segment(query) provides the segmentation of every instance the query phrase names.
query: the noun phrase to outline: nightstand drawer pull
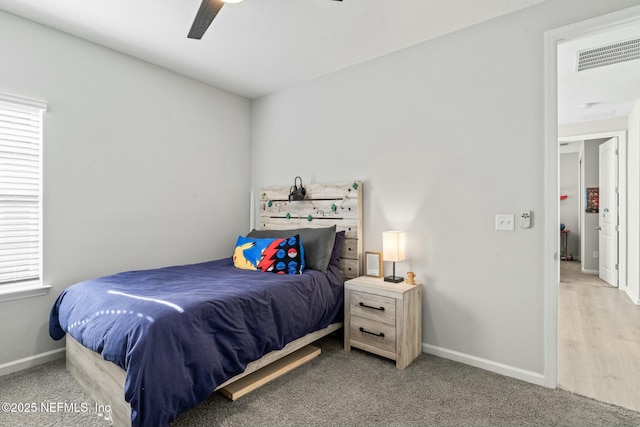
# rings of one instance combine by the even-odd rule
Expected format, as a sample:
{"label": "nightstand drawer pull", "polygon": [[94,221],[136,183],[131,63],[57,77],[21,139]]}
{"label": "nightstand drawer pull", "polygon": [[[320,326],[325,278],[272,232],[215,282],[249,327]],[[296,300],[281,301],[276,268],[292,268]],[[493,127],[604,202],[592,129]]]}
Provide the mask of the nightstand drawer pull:
{"label": "nightstand drawer pull", "polygon": [[362,307],[368,308],[380,311],[385,311],[385,308],[381,306],[382,307],[375,307],[367,305],[360,301],[359,306]]}
{"label": "nightstand drawer pull", "polygon": [[384,337],[385,335],[385,334],[381,332],[382,333],[376,333],[365,330],[363,327],[359,327],[359,331],[364,333],[380,337]]}

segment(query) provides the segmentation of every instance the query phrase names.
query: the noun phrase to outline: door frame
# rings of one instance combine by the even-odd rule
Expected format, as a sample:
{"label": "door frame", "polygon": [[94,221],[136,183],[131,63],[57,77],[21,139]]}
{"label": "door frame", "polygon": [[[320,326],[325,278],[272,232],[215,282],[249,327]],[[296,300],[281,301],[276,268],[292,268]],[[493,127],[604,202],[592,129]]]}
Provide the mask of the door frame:
{"label": "door frame", "polygon": [[557,107],[558,86],[557,81],[557,45],[563,42],[599,32],[607,31],[616,26],[627,23],[636,23],[640,21],[640,6],[634,6],[629,8],[545,32],[544,36],[545,62],[545,95],[544,99],[545,113],[544,163],[545,175],[544,187],[545,197],[544,221],[545,225],[544,236],[544,385],[551,388],[557,388],[557,354],[558,346],[557,342],[558,312],[559,256],[559,155]]}
{"label": "door frame", "polygon": [[[627,287],[627,192],[627,130],[616,130],[597,133],[583,134],[558,138],[558,142],[567,142],[584,141],[596,139],[613,138],[617,138],[618,142],[618,156],[617,173],[619,201],[618,209],[619,219],[618,242],[618,289],[626,291]],[[581,257],[585,255],[581,252]],[[585,186],[581,183],[581,187]]]}

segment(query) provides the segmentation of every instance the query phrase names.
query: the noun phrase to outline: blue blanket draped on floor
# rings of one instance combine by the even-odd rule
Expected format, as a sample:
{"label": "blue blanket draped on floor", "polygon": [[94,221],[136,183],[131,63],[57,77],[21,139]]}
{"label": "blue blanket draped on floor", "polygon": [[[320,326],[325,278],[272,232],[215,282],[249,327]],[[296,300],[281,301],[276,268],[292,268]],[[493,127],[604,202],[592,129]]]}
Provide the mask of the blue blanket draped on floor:
{"label": "blue blanket draped on floor", "polygon": [[53,306],[50,317],[50,336],[60,340],[67,332],[80,343],[127,370],[124,396],[132,409],[132,426],[165,426],[182,413],[203,401],[222,383],[245,370],[247,364],[309,333],[324,328],[341,317],[343,274],[332,265],[326,273],[309,269],[300,275],[283,275],[235,269],[231,258],[197,264],[123,273],[82,282],[63,291]]}

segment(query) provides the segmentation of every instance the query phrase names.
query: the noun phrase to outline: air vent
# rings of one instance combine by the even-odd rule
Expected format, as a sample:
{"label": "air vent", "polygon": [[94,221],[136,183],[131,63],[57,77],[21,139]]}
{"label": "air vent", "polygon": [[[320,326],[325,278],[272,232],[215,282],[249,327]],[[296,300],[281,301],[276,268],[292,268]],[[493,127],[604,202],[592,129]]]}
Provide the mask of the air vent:
{"label": "air vent", "polygon": [[577,72],[586,70],[634,60],[640,59],[640,38],[619,42],[593,49],[585,50],[578,52],[578,61]]}

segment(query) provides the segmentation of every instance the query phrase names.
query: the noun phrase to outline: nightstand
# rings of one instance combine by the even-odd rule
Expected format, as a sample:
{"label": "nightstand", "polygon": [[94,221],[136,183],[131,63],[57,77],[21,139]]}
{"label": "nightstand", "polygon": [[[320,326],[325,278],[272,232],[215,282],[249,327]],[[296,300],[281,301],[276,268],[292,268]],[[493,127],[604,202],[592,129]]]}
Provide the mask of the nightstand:
{"label": "nightstand", "polygon": [[409,285],[405,283],[389,283],[380,278],[362,276],[345,282],[344,321],[344,349],[349,352],[352,346],[396,361],[396,368],[405,369],[422,351],[422,284]]}

